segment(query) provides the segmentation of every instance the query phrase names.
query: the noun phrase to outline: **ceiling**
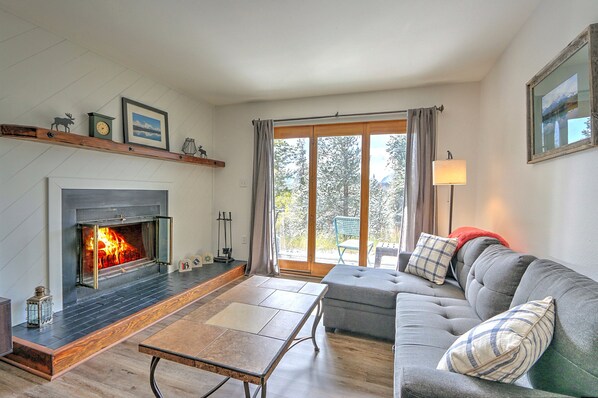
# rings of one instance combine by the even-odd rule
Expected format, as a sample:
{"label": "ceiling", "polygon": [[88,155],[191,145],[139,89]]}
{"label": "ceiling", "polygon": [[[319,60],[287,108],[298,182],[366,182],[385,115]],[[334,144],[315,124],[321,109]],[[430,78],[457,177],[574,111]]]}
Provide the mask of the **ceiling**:
{"label": "ceiling", "polygon": [[479,81],[484,77],[511,40],[538,5],[539,0],[218,0],[0,0],[3,9],[133,69],[153,77],[193,97],[218,105],[246,102],[393,89],[447,83]]}

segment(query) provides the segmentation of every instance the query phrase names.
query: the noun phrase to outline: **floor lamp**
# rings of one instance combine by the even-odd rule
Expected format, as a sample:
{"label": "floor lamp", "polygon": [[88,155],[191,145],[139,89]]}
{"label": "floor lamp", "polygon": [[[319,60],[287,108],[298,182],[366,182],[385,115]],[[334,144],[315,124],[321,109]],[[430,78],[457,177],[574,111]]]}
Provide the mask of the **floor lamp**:
{"label": "floor lamp", "polygon": [[437,160],[433,162],[433,186],[446,185],[450,185],[450,198],[449,225],[448,229],[449,235],[452,231],[453,200],[454,194],[454,185],[464,185],[467,183],[466,162],[465,160],[459,160],[453,159],[452,152],[448,151],[447,160]]}

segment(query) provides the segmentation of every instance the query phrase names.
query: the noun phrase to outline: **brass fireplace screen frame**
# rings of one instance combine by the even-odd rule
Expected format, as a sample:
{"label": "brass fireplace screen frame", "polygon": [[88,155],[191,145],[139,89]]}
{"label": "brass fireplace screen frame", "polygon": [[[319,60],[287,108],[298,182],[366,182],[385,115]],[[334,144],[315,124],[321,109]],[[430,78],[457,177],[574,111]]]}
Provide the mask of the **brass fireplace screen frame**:
{"label": "brass fireplace screen frame", "polygon": [[[105,220],[100,220],[82,223],[78,224],[79,232],[79,285],[88,287],[99,290],[98,235],[99,228],[108,227],[113,227],[153,221],[155,224],[155,243],[154,258],[148,260],[153,263],[168,265],[172,263],[172,248],[173,218],[165,216],[152,216],[129,221],[125,223],[125,219]],[[83,256],[81,252],[83,237],[82,239],[83,227],[93,228],[93,283],[89,284],[84,282],[84,265]],[[167,243],[166,248],[161,246],[165,239]],[[161,234],[165,234],[167,237],[162,238]]]}

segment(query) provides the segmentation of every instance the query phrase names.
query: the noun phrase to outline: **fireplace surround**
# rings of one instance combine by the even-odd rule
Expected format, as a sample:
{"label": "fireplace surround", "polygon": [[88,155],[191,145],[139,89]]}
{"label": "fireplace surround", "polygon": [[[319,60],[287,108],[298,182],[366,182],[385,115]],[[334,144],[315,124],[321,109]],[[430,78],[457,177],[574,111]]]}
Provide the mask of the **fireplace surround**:
{"label": "fireplace surround", "polygon": [[65,307],[76,302],[118,287],[123,287],[136,280],[153,276],[166,271],[166,265],[171,262],[172,219],[168,215],[168,190],[110,189],[61,189],[62,237],[62,300]]}

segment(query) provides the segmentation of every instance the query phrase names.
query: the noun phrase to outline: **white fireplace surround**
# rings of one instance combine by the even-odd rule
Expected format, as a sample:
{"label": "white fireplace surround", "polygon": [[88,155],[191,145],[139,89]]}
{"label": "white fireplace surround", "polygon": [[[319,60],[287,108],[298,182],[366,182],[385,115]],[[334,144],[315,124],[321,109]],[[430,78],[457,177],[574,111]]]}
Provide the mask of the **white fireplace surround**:
{"label": "white fireplace surround", "polygon": [[62,270],[62,190],[67,189],[101,189],[124,190],[164,190],[168,192],[168,200],[170,201],[172,183],[164,182],[149,182],[118,180],[86,179],[72,178],[58,178],[48,177],[48,184],[48,282],[50,291],[53,296],[54,308],[55,312],[63,310]]}

